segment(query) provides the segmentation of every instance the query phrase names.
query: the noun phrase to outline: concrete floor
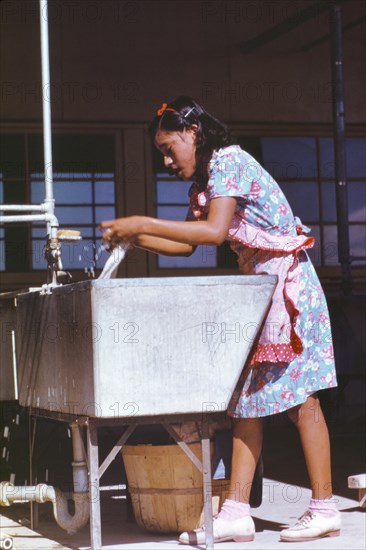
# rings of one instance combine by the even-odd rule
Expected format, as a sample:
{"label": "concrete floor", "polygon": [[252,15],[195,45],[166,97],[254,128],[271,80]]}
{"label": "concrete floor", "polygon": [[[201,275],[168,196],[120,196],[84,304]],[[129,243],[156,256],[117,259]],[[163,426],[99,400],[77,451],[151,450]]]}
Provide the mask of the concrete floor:
{"label": "concrete floor", "polygon": [[[342,515],[342,531],[340,537],[334,537],[306,543],[279,543],[279,531],[288,523],[292,523],[307,507],[310,491],[305,488],[290,485],[266,478],[264,484],[264,497],[262,506],[252,512],[256,527],[256,539],[249,543],[240,543],[228,542],[214,545],[223,550],[245,548],[253,550],[282,548],[291,549],[309,548],[323,550],[347,549],[352,550],[364,550],[366,546],[366,509],[359,508],[356,500],[338,496],[338,505]],[[142,550],[170,550],[194,547],[178,545],[175,534],[149,533],[141,529],[134,523],[126,521],[125,503],[116,501],[108,505],[107,498],[104,498],[103,506],[108,508],[109,514],[104,513],[102,522],[103,550],[111,549]],[[89,530],[88,525],[77,534],[70,537],[56,525],[51,515],[42,515],[37,531],[32,531],[29,527],[21,525],[14,520],[4,516],[1,517],[1,537],[9,536],[13,537],[14,549],[35,550],[59,548],[59,549],[86,550],[90,548]]]}
{"label": "concrete floor", "polygon": [[[349,423],[330,423],[332,451],[332,464],[335,493],[342,516],[343,527],[340,537],[334,537],[306,543],[279,543],[279,532],[285,525],[293,523],[306,509],[310,498],[304,461],[295,430],[285,422],[276,425],[272,422],[265,427],[265,441],[263,453],[265,474],[262,505],[252,511],[256,527],[256,536],[254,541],[249,543],[226,542],[214,546],[223,550],[245,548],[254,550],[280,548],[290,549],[311,548],[315,550],[339,550],[366,550],[366,509],[358,507],[358,495],[356,490],[347,489],[347,477],[366,471],[364,426],[362,421],[353,421]],[[89,525],[73,536],[68,536],[54,521],[50,504],[39,505],[39,525],[34,531],[30,529],[29,514],[29,504],[17,504],[9,508],[2,508],[1,525],[1,539],[7,535],[13,537],[15,550],[19,549],[32,550],[57,548],[62,549],[85,550],[90,548]],[[103,490],[101,494],[103,549],[170,550],[177,548],[191,548],[179,545],[175,534],[150,533],[139,528],[128,512],[125,492],[120,490]]]}

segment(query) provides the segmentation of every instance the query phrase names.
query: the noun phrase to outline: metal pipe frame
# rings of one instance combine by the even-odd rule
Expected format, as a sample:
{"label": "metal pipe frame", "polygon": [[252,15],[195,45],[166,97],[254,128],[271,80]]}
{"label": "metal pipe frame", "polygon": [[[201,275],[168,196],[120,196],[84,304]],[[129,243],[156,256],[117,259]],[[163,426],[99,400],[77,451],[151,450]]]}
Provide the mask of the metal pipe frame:
{"label": "metal pipe frame", "polygon": [[19,205],[1,204],[0,207],[0,211],[6,212],[7,211],[38,211],[43,212],[45,211],[44,206],[43,204],[39,205]]}
{"label": "metal pipe frame", "polygon": [[342,22],[340,2],[339,1],[332,4],[331,31],[331,47],[333,98],[334,149],[335,163],[336,189],[336,202],[338,237],[338,249],[339,261],[341,265],[342,287],[344,294],[351,294],[352,290],[352,280],[349,235],[348,208],[348,193],[346,163],[345,132],[344,82],[343,65],[342,28]]}
{"label": "metal pipe frame", "polygon": [[[27,215],[16,215],[0,216],[0,223],[26,222],[37,222],[42,221],[48,224],[57,222],[57,218],[54,216],[51,217],[47,214],[38,215],[36,214],[34,215],[31,214]],[[59,227],[58,226],[53,227]]]}
{"label": "metal pipe frame", "polygon": [[[100,495],[100,479],[135,429],[139,425],[154,425],[159,424],[163,426],[203,475],[204,523],[206,534],[206,550],[214,550],[212,506],[212,481],[211,470],[210,441],[208,433],[208,425],[210,420],[215,421],[221,420],[225,413],[221,412],[194,413],[135,417],[135,416],[111,418],[96,418],[40,409],[29,408],[29,414],[35,418],[40,417],[70,423],[77,422],[79,426],[87,426],[87,445],[89,472],[90,535],[91,549],[98,550],[102,549],[102,533]],[[170,424],[190,421],[196,421],[200,428],[202,455],[202,462],[195,457],[193,461],[190,450]],[[113,447],[100,466],[99,462],[98,428],[112,427],[126,427],[125,431]]]}
{"label": "metal pipe frame", "polygon": [[43,133],[44,155],[45,197],[43,205],[0,205],[0,211],[6,212],[11,211],[35,211],[44,212],[44,215],[12,215],[0,216],[0,223],[29,222],[45,222],[47,226],[47,232],[50,238],[56,238],[59,224],[54,212],[55,208],[55,202],[53,188],[52,136],[51,127],[51,108],[50,85],[49,46],[48,21],[48,0],[39,0],[40,26],[41,51],[42,83]]}
{"label": "metal pipe frame", "polygon": [[49,55],[48,15],[48,0],[40,0],[40,20],[41,42],[42,79],[42,87],[43,125],[44,160],[45,186],[45,203],[49,203],[54,207],[53,180],[52,147],[51,118],[50,76]]}
{"label": "metal pipe frame", "polygon": [[[90,505],[90,528],[91,548],[96,550],[102,548],[101,508],[100,503],[100,478],[127,440],[137,425],[160,424],[165,428],[182,450],[202,473],[203,483],[204,521],[206,550],[214,550],[213,525],[211,460],[210,453],[210,441],[208,431],[208,417],[201,413],[194,415],[171,415],[167,417],[136,418],[131,420],[127,429],[112,449],[101,466],[99,466],[98,437],[98,428],[106,424],[101,420],[89,418],[87,422],[87,443],[89,463]],[[202,462],[197,459],[170,424],[186,420],[189,416],[195,418],[201,429]],[[122,425],[126,424],[125,418],[114,419],[113,425]]]}

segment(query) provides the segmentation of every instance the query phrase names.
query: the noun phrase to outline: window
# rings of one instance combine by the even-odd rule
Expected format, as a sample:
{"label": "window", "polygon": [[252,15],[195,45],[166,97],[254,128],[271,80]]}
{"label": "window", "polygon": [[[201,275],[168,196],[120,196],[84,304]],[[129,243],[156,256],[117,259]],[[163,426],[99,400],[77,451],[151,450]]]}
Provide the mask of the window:
{"label": "window", "polygon": [[[316,241],[316,246],[309,253],[316,266],[330,266],[339,264],[338,256],[336,202],[336,189],[334,169],[333,137],[319,138],[269,137],[261,139],[263,165],[277,180],[286,195],[295,214],[301,218],[304,224],[309,226]],[[350,250],[354,265],[362,265],[366,259],[366,163],[365,158],[366,138],[347,138],[346,148]]]}
{"label": "window", "polygon": [[[115,218],[115,205],[114,174],[90,172],[84,173],[78,172],[74,173],[54,173],[54,182],[55,212],[61,228],[71,228],[79,231],[83,238],[81,242],[62,243],[62,261],[64,269],[84,269],[90,267],[102,268],[108,255],[108,254],[100,244],[100,234],[97,227],[101,221]],[[33,223],[32,228],[32,269],[43,270],[48,266],[43,256],[43,249],[45,242],[45,225]],[[32,173],[31,178],[31,203],[40,204],[44,199],[44,174]]]}
{"label": "window", "polygon": [[[334,166],[333,137],[239,137],[238,142],[244,149],[254,156],[275,179],[283,190],[294,212],[310,229],[317,242],[309,254],[315,265],[323,267],[339,265],[338,256],[336,213],[336,196]],[[353,266],[364,265],[366,258],[366,162],[365,158],[366,138],[347,138],[346,143],[350,248]],[[159,153],[154,151],[154,166],[156,177],[156,216],[167,219],[184,220],[187,212],[189,182],[182,182],[166,174]],[[236,263],[234,254],[230,250],[227,242],[221,247],[198,247],[194,255],[189,258],[158,257],[159,268],[202,267],[234,267]]]}
{"label": "window", "polygon": [[[64,135],[56,134],[53,138],[53,188],[55,200],[55,213],[61,228],[79,230],[82,236],[82,241],[62,244],[62,259],[63,267],[68,270],[76,269],[101,268],[106,261],[107,253],[101,246],[100,233],[97,228],[102,220],[115,218],[114,136],[110,135]],[[1,202],[16,204],[41,204],[45,197],[45,188],[43,166],[43,143],[41,135],[30,134],[26,135],[1,135],[2,159]],[[46,241],[46,223],[18,224],[5,224],[0,230],[0,269],[10,271],[46,270],[47,265],[42,252]],[[20,245],[23,253],[18,253]]]}
{"label": "window", "polygon": [[[153,167],[155,175],[155,202],[156,216],[164,219],[168,219],[180,221],[185,220],[187,215],[189,200],[188,192],[192,182],[181,181],[173,176],[169,176],[164,165],[162,156],[154,147],[153,152]],[[219,247],[213,246],[198,246],[193,254],[189,257],[157,256],[157,262],[158,268],[202,268],[229,268],[238,266],[235,254],[231,250],[227,242]]]}
{"label": "window", "polygon": [[[181,221],[185,219],[187,214],[187,205],[189,200],[188,196],[188,192],[192,182],[181,181],[163,172],[156,173],[156,212],[158,218]],[[189,257],[184,257],[158,256],[158,264],[159,268],[183,268],[216,267],[217,263],[217,251],[215,246],[198,246],[193,254]]]}

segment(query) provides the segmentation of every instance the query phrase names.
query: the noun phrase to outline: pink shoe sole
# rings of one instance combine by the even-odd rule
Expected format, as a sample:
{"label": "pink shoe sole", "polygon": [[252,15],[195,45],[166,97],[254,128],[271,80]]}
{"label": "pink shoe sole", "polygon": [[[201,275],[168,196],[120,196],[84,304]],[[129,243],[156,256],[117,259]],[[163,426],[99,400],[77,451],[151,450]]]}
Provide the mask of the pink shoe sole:
{"label": "pink shoe sole", "polygon": [[237,537],[233,539],[235,543],[236,542],[249,542],[254,540],[254,535],[249,535],[247,536],[241,537]]}
{"label": "pink shoe sole", "polygon": [[231,541],[238,542],[249,542],[254,540],[254,533],[253,535],[249,535],[240,537],[225,537],[218,539],[219,538],[215,539],[214,537],[214,543],[225,542]]}
{"label": "pink shoe sole", "polygon": [[284,537],[280,537],[280,541],[283,542],[303,542],[317,540],[321,538],[328,537],[332,537],[339,536],[340,534],[340,530],[336,530],[334,531],[330,531],[321,535],[314,537],[310,537],[292,538],[288,537],[288,538]]}

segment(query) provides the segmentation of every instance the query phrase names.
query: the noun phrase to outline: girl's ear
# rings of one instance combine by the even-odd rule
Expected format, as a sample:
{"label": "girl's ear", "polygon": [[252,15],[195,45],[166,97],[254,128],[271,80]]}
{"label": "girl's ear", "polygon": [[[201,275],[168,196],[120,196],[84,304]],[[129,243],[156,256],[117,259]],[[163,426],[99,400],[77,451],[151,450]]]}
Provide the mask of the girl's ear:
{"label": "girl's ear", "polygon": [[188,132],[192,134],[195,139],[196,137],[197,132],[198,128],[198,125],[196,124],[192,124],[190,128],[186,130]]}

